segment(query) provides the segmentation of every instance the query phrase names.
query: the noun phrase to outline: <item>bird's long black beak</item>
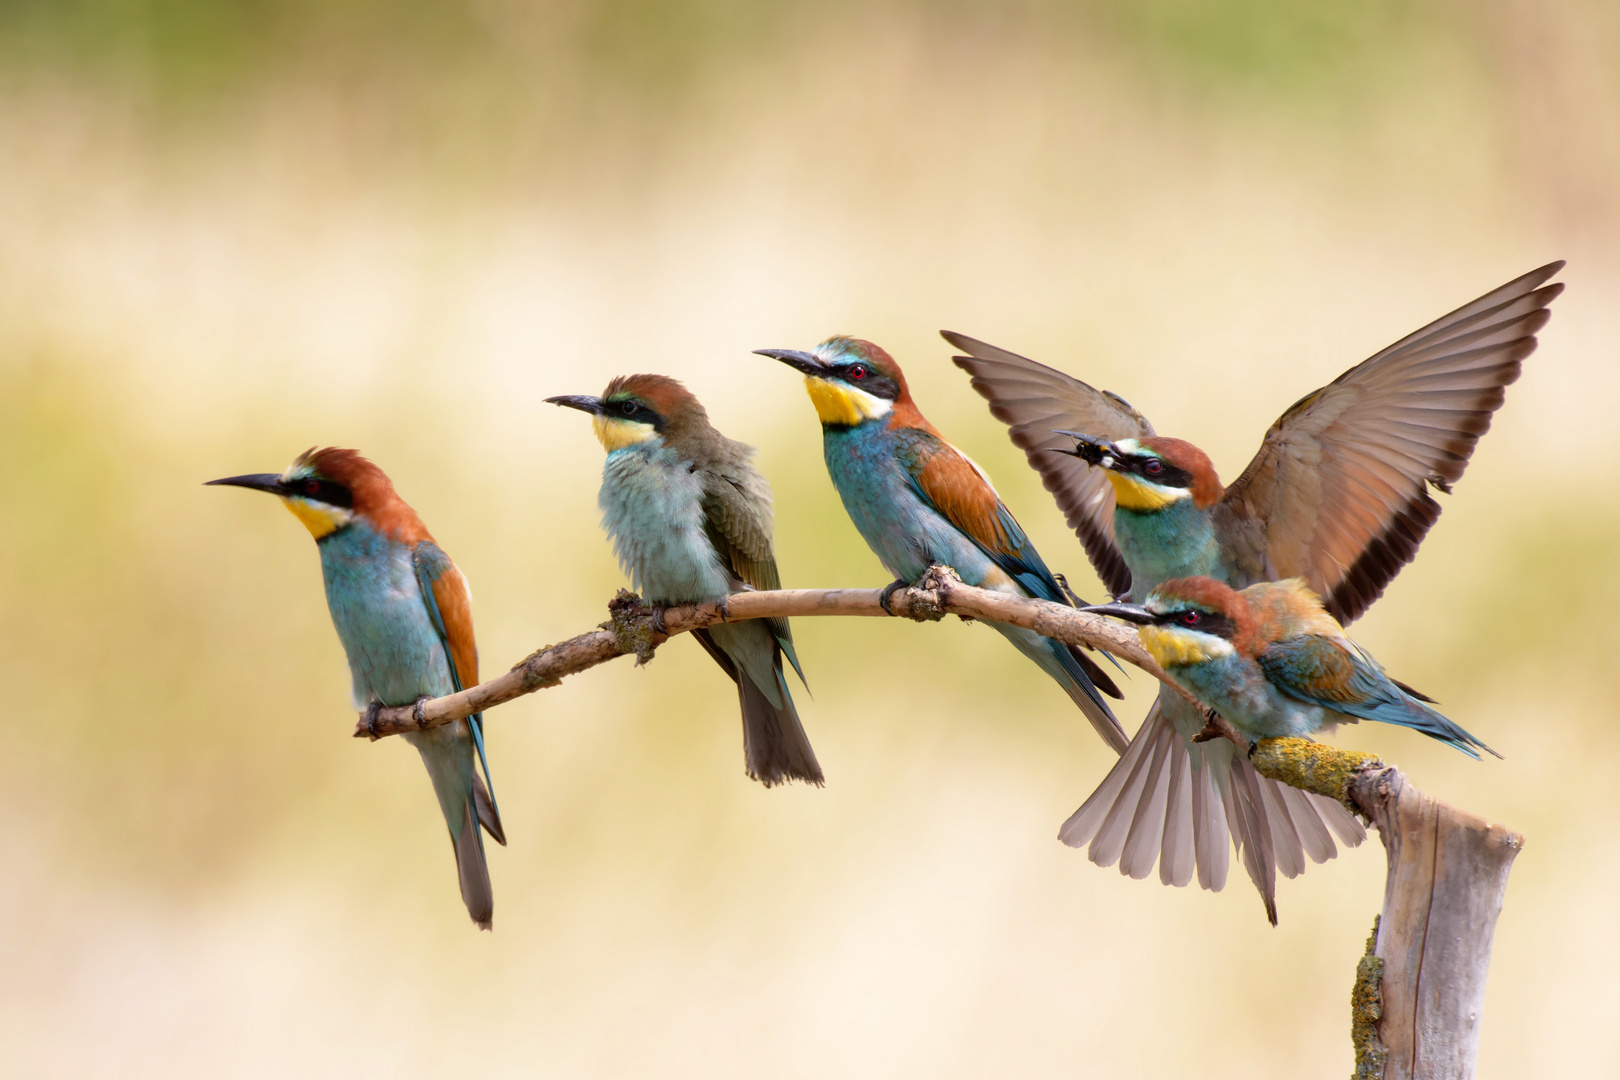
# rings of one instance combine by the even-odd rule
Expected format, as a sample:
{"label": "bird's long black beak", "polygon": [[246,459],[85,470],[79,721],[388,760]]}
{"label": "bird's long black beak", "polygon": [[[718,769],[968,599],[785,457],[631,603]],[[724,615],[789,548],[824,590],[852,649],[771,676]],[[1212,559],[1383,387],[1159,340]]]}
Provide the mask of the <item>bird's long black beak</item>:
{"label": "bird's long black beak", "polygon": [[285,494],[285,488],[279,474],[246,474],[208,481],[204,486],[236,486],[276,494]]}
{"label": "bird's long black beak", "polygon": [[587,395],[564,395],[545,398],[547,402],[557,405],[575,409],[595,415],[601,415],[603,411],[603,403],[601,398]]}
{"label": "bird's long black beak", "polygon": [[1077,444],[1073,450],[1053,448],[1055,452],[1077,457],[1094,466],[1103,466],[1105,456],[1117,458],[1117,452],[1111,442],[1082,433],[1067,430],[1055,429],[1053,433],[1075,439]]}
{"label": "bird's long black beak", "polygon": [[821,376],[826,372],[826,366],[812,354],[803,351],[782,349],[754,349],[755,354],[777,359],[807,376]]}
{"label": "bird's long black beak", "polygon": [[1157,622],[1157,616],[1145,607],[1134,604],[1117,602],[1106,604],[1096,605],[1080,608],[1081,611],[1101,615],[1115,617],[1128,622],[1143,625]]}

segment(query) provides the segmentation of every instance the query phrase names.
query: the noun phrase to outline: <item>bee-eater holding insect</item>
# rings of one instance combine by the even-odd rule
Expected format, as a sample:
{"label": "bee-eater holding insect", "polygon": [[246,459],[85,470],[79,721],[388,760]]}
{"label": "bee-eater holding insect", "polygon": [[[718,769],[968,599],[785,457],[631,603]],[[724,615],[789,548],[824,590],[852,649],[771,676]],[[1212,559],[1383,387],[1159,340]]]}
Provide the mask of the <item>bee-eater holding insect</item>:
{"label": "bee-eater holding insect", "polygon": [[1250,740],[1281,736],[1308,737],[1327,727],[1369,719],[1411,728],[1453,746],[1478,760],[1478,750],[1496,752],[1431,707],[1429,700],[1388,677],[1374,660],[1346,637],[1340,624],[1324,609],[1322,599],[1297,578],[1256,584],[1239,592],[1208,577],[1172,579],[1153,588],[1143,604],[1113,603],[1085,609],[1135,623],[1144,648],[1175,682],[1216,711]]}
{"label": "bee-eater holding insect", "polygon": [[[373,719],[382,706],[399,706],[456,692],[479,682],[468,582],[378,466],[351,449],[311,449],[298,457],[282,474],[251,474],[208,482],[273,493],[310,530],[319,550],[330,613],[350,664],[355,705]],[[475,754],[483,759],[482,715],[403,735],[419,752],[427,768],[453,845],[462,898],[473,921],[484,930],[492,926],[492,892],[479,825],[504,846],[504,832],[489,788],[475,766]]]}
{"label": "bee-eater holding insect", "polygon": [[[590,413],[595,433],[607,453],[599,502],[617,557],[646,601],[664,605],[718,601],[745,588],[778,590],[780,581],[772,547],[772,499],[768,483],[750,461],[754,449],[721,435],[710,423],[705,408],[679,381],[665,376],[644,374],[613,378],[602,396],[558,396],[546,401]],[[787,618],[718,623],[692,633],[737,685],[741,703],[746,773],[768,786],[794,779],[821,785],[824,776],[794,706],[784,675],[784,653],[803,682]]]}
{"label": "bee-eater holding insect", "polygon": [[[1188,442],[1156,435],[1148,421],[1122,398],[1011,352],[947,331],[944,338],[967,355],[954,357],[1052,492],[1104,583],[1115,598],[1140,601],[1165,580],[1206,574],[1234,588],[1298,576],[1325,599],[1328,614],[1346,624],[1366,610],[1415,552],[1441,510],[1428,488],[1450,492],[1537,339],[1562,284],[1544,284],[1564,266],[1558,261],[1511,281],[1388,347],[1297,402],[1268,430],[1259,452],[1236,482],[1224,489],[1206,455]],[[1328,830],[1349,844],[1366,834],[1342,806],[1261,777],[1223,740],[1193,743],[1204,717],[1165,687],[1122,760],[1061,829],[1063,842],[1088,849],[1093,861],[1141,879],[1158,863],[1162,882],[1185,886],[1196,871],[1201,886],[1218,891],[1226,882],[1229,830],[1274,923],[1276,870],[1290,877],[1337,853]]]}
{"label": "bee-eater holding insect", "polygon": [[[1061,603],[1068,599],[979,466],[947,442],[916,408],[898,364],[880,347],[859,339],[833,336],[810,352],[777,349],[755,350],[802,373],[824,432],[824,454],[829,473],[855,526],[895,581],[886,592],[918,581],[932,564],[950,565],[968,585]],[[990,623],[1064,688],[1116,754],[1129,743],[1098,689],[1120,696],[1112,681],[1080,650],[1021,628]]]}

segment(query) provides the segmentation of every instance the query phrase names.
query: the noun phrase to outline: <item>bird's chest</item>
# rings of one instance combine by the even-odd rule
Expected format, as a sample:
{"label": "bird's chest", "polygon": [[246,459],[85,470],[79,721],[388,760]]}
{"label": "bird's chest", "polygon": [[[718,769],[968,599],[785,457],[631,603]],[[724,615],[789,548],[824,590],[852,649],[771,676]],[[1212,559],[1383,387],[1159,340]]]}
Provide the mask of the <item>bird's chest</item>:
{"label": "bird's chest", "polygon": [[984,579],[989,561],[950,522],[918,496],[899,455],[900,449],[880,425],[871,424],[853,428],[827,428],[824,433],[824,453],[829,474],[854,525],[889,572],[913,582],[934,562],[954,566],[966,582],[977,584]]}
{"label": "bird's chest", "polygon": [[1167,580],[1190,576],[1209,576],[1225,581],[1227,576],[1221,565],[1219,547],[1208,515],[1196,509],[1189,500],[1183,499],[1161,510],[1148,512],[1139,512],[1117,507],[1114,516],[1115,538],[1132,576],[1131,598],[1139,602],[1157,585]]}
{"label": "bird's chest", "polygon": [[335,627],[346,651],[360,704],[373,696],[389,705],[406,704],[423,694],[440,695],[453,690],[443,646],[429,618],[407,545],[385,538],[358,524],[320,541],[320,550],[327,597]]}
{"label": "bird's chest", "polygon": [[633,587],[649,600],[664,602],[692,602],[718,599],[730,593],[730,581],[706,532],[701,477],[665,447],[649,452],[638,447],[609,453],[599,498],[604,526],[612,539],[616,557],[632,578]]}
{"label": "bird's chest", "polygon": [[1242,731],[1251,734],[1269,727],[1276,713],[1278,696],[1254,663],[1233,655],[1201,663],[1169,669],[1173,676],[1204,703],[1214,708]]}

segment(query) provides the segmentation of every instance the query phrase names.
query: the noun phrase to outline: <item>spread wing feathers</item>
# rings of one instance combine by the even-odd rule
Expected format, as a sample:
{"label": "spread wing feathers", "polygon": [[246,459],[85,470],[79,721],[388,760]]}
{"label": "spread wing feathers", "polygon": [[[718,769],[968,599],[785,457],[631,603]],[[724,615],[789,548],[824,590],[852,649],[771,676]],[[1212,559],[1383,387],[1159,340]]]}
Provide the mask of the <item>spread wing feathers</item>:
{"label": "spread wing feathers", "polygon": [[1278,871],[1291,878],[1305,869],[1304,855],[1319,863],[1337,855],[1334,837],[1347,846],[1359,845],[1366,833],[1342,806],[1261,777],[1224,742],[1193,744],[1184,739],[1165,713],[1163,698],[1156,701],[1126,753],[1091,796],[1060,828],[1059,838],[1070,847],[1087,848],[1090,859],[1099,866],[1119,865],[1121,873],[1141,880],[1158,864],[1161,883],[1181,887],[1190,883],[1195,873],[1202,888],[1217,892],[1225,886],[1229,864],[1228,836],[1236,837],[1246,869],[1260,891],[1269,917],[1275,923],[1275,880]]}
{"label": "spread wing feathers", "polygon": [[[412,551],[413,566],[430,620],[450,660],[452,685],[459,691],[478,684],[478,660],[471,613],[470,588],[464,576],[444,551],[431,541],[421,541]],[[482,791],[488,811],[481,804],[479,817],[492,836],[505,845],[504,832],[493,793],[482,728],[483,716],[479,713],[467,717],[488,786],[474,785]]]}
{"label": "spread wing feathers", "polygon": [[[706,532],[711,544],[732,575],[740,582],[760,591],[780,589],[780,579],[772,544],[772,498],[768,484],[757,470],[745,465],[728,469],[704,470],[705,488],[702,503]],[[792,641],[790,623],[786,618],[772,618],[767,621],[787,658],[803,684],[804,676]]]}
{"label": "spread wing feathers", "polygon": [[955,364],[970,375],[973,388],[989,402],[992,415],[1008,425],[1012,442],[1022,449],[1081,541],[1104,586],[1116,597],[1129,592],[1131,577],[1115,541],[1113,529],[1114,492],[1102,471],[1071,455],[1052,451],[1073,448],[1073,440],[1052,434],[1056,429],[1073,430],[1112,440],[1154,435],[1153,426],[1123,399],[1025,357],[953,332],[941,331],[945,340],[968,355],[952,357]]}
{"label": "spread wing feathers", "polygon": [[1320,706],[1351,718],[1383,722],[1412,728],[1453,746],[1477,760],[1479,748],[1500,757],[1494,750],[1428,705],[1403,692],[1370,658],[1359,652],[1352,654],[1346,644],[1311,634],[1272,643],[1256,659],[1268,679],[1283,693],[1304,703]]}
{"label": "spread wing feathers", "polygon": [[1268,431],[1260,451],[1217,506],[1217,523],[1243,574],[1253,581],[1302,576],[1327,599],[1327,610],[1343,624],[1362,614],[1408,561],[1441,512],[1428,487],[1446,491],[1461,477],[1476,444],[1537,341],[1535,335],[1550,317],[1547,307],[1563,288],[1562,284],[1542,285],[1564,265],[1557,261],[1510,282],[1390,346],[1295,404]]}

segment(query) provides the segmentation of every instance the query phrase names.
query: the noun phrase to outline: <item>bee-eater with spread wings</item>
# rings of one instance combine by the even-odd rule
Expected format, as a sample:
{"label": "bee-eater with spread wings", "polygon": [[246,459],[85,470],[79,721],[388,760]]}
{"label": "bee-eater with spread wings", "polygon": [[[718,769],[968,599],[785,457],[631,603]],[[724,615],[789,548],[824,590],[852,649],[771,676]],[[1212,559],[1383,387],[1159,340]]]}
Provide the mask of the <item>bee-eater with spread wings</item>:
{"label": "bee-eater with spread wings", "polygon": [[[1441,511],[1430,490],[1450,491],[1530,352],[1562,284],[1546,284],[1564,265],[1557,261],[1509,282],[1391,345],[1296,403],[1267,431],[1258,454],[1232,486],[1223,488],[1207,456],[1188,442],[1162,436],[1122,398],[1014,353],[948,331],[942,335],[965,355],[955,357],[1054,495],[1108,590],[1117,598],[1139,600],[1167,579],[1205,574],[1235,588],[1298,576],[1326,600],[1327,611],[1344,624],[1362,614],[1413,555]],[[1065,844],[1088,848],[1092,861],[1141,879],[1158,863],[1161,881],[1181,887],[1196,874],[1202,887],[1218,891],[1227,879],[1229,834],[1275,923],[1276,872],[1291,877],[1337,853],[1332,839],[1359,844],[1365,832],[1338,804],[1260,777],[1225,741],[1191,742],[1205,722],[1199,712],[1165,687],[1121,761],[1060,830]]]}

